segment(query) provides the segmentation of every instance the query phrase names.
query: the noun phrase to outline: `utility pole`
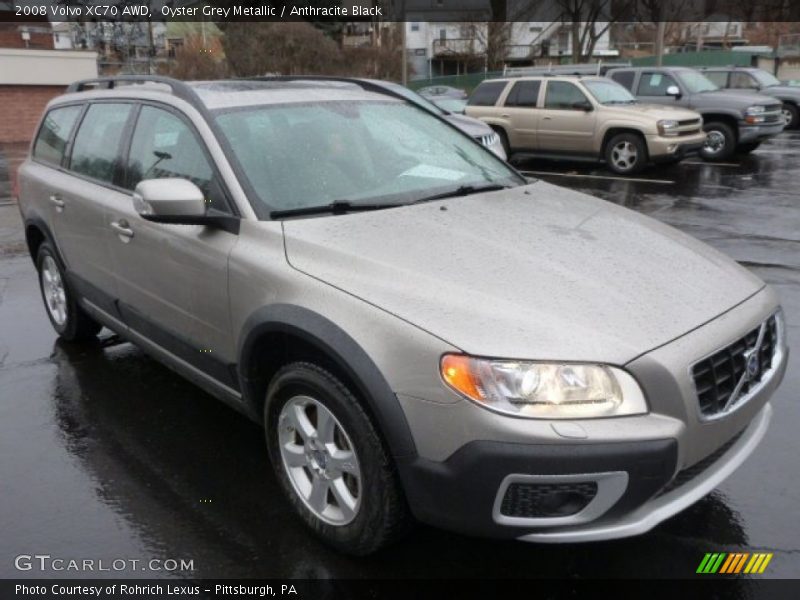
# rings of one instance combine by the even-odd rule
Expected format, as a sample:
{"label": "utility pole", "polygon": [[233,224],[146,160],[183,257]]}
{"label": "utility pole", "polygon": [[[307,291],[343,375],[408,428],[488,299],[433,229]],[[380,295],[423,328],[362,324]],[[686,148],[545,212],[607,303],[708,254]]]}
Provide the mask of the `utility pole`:
{"label": "utility pole", "polygon": [[657,28],[655,46],[656,66],[662,66],[663,62],[664,46],[666,27],[666,22],[660,19],[657,23]]}
{"label": "utility pole", "polygon": [[406,33],[407,25],[404,20],[400,23],[401,27],[401,58],[402,62],[401,67],[402,79],[402,83],[405,87],[408,82],[407,53],[407,44]]}

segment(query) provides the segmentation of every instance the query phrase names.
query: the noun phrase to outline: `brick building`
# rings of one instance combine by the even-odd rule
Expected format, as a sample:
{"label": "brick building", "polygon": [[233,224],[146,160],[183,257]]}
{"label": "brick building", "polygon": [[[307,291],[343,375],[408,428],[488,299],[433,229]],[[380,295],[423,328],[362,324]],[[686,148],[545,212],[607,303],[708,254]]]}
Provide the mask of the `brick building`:
{"label": "brick building", "polygon": [[26,23],[0,22],[0,200],[14,194],[11,188],[14,173],[26,152],[43,109],[50,99],[63,92],[67,85],[76,80],[97,76],[97,55],[93,52],[66,50],[54,50],[53,35],[48,22]]}

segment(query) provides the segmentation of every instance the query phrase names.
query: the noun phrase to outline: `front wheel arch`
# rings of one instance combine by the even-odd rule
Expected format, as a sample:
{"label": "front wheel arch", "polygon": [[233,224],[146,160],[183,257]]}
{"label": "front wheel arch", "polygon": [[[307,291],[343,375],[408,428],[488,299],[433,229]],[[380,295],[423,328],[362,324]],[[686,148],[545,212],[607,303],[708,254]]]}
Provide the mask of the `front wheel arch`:
{"label": "front wheel arch", "polygon": [[399,401],[378,367],[361,346],[339,326],[318,313],[296,305],[279,304],[260,308],[250,315],[244,325],[238,352],[238,372],[244,398],[252,414],[263,414],[263,404],[270,379],[284,365],[297,359],[313,360],[332,371],[351,387],[375,422],[393,457],[414,458],[417,454],[411,431]]}

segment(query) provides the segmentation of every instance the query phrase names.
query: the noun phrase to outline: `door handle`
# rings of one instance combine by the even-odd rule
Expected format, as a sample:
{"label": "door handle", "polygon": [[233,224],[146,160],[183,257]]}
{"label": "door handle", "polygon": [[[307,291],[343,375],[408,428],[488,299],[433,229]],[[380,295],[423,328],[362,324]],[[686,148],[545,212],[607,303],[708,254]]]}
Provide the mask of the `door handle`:
{"label": "door handle", "polygon": [[49,196],[49,200],[59,211],[64,208],[65,204],[61,198],[60,194],[54,193]]}
{"label": "door handle", "polygon": [[545,116],[541,118],[543,119],[541,120],[552,120],[552,117],[547,116]]}
{"label": "door handle", "polygon": [[507,119],[510,118],[510,114],[501,114],[500,117],[503,118]]}
{"label": "door handle", "polygon": [[119,221],[115,221],[110,224],[113,229],[121,236],[128,238],[132,238],[134,235],[134,233],[125,219],[120,219]]}

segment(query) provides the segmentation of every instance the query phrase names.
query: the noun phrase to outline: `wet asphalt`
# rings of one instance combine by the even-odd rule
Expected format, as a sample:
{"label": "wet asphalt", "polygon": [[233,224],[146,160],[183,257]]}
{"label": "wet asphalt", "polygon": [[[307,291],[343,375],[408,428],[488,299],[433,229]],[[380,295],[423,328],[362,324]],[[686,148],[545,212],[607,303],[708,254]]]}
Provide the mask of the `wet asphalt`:
{"label": "wet asphalt", "polygon": [[[369,558],[353,559],[333,552],[311,537],[289,511],[269,467],[260,429],[129,344],[114,344],[106,331],[97,346],[72,347],[57,341],[43,310],[32,264],[19,241],[17,208],[0,214],[0,532],[0,577],[42,577],[41,573],[15,571],[14,556],[36,553],[68,558],[193,559],[194,571],[144,573],[128,570],[107,575],[137,577],[282,578],[573,577],[692,577],[705,552],[774,552],[774,557],[764,577],[800,576],[800,465],[799,350],[792,353],[785,381],[772,401],[776,413],[766,438],[751,458],[714,493],[644,536],[612,542],[555,546],[473,539],[420,526],[403,542]],[[726,252],[778,289],[789,324],[790,344],[800,339],[800,133],[786,133],[753,154],[721,165],[708,165],[695,158],[676,166],[647,169],[634,181],[615,177],[600,166],[525,161],[519,167],[544,179],[619,203],[679,228]],[[63,572],[49,576],[105,576]]]}

